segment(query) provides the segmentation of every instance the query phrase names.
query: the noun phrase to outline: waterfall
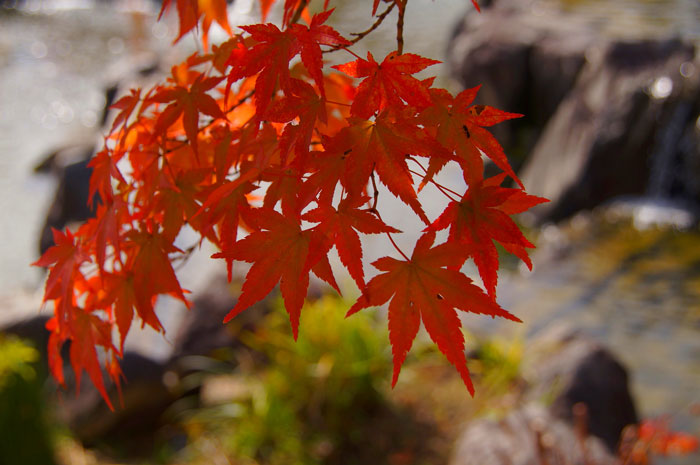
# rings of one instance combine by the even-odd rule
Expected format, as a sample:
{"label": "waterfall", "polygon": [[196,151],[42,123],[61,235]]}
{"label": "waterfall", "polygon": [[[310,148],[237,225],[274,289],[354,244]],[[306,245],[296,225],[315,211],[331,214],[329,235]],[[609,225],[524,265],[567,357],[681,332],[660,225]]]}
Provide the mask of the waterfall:
{"label": "waterfall", "polygon": [[684,99],[676,105],[668,122],[660,131],[660,135],[652,153],[650,175],[646,194],[650,197],[657,199],[662,198],[669,198],[674,181],[681,181],[681,173],[677,173],[677,157],[679,145],[685,126],[691,115],[692,103]]}

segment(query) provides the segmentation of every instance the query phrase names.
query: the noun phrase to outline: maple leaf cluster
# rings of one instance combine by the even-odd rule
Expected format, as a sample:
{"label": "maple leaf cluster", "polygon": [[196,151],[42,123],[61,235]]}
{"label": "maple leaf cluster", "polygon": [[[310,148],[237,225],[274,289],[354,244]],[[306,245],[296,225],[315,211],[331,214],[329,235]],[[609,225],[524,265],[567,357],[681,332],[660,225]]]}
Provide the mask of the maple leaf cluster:
{"label": "maple leaf cluster", "polygon": [[[93,202],[99,200],[97,215],[75,231],[54,231],[55,244],[34,264],[49,267],[44,300],[53,301],[55,314],[50,321],[49,361],[54,377],[63,383],[61,345],[70,340],[70,361],[79,380],[84,369],[109,404],[100,365],[119,387],[121,375],[118,361],[134,318],[158,331],[164,330],[153,308],[159,295],[169,295],[189,305],[173,268],[173,261],[189,254],[173,244],[185,225],[220,249],[213,257],[226,261],[230,280],[234,261],[251,263],[238,302],[226,317],[225,322],[263,298],[279,284],[295,338],[311,272],[338,290],[328,255],[333,247],[362,294],[348,313],[389,302],[389,328],[394,357],[394,384],[421,322],[473,393],[457,310],[519,320],[495,303],[498,259],[495,241],[530,265],[526,249],[533,247],[510,217],[545,200],[526,193],[497,141],[486,128],[518,115],[472,104],[478,89],[469,89],[455,96],[413,75],[438,62],[404,51],[400,33],[397,50],[378,60],[370,53],[324,72],[323,53],[349,47],[353,43],[325,23],[332,13],[326,0],[323,11],[310,17],[304,0],[285,0],[282,27],[269,23],[244,26],[234,35],[227,21],[225,0],[176,0],[180,24],[179,38],[200,25],[206,50],[206,33],[214,21],[230,34],[230,39],[173,67],[168,81],[148,89],[134,89],[113,106],[118,112],[102,149],[89,164],[93,169],[90,190]],[[381,183],[426,225],[410,257],[399,249],[391,235],[401,232],[383,221],[378,208],[377,183]],[[360,234],[385,234],[400,258],[381,257],[372,264],[381,272],[366,283]],[[445,211],[431,222],[417,194],[427,184],[433,184],[447,198]],[[436,182],[435,175],[449,162],[460,166],[468,187],[462,195]],[[485,292],[459,270],[468,259],[474,259],[484,284]],[[483,156],[489,157],[504,173],[484,180]],[[401,29],[406,0],[387,0],[390,9],[398,5]],[[449,229],[446,242],[435,245],[436,231]],[[499,187],[507,176],[519,187]],[[273,0],[261,0],[262,11],[266,14]],[[97,347],[106,355],[101,365]]]}

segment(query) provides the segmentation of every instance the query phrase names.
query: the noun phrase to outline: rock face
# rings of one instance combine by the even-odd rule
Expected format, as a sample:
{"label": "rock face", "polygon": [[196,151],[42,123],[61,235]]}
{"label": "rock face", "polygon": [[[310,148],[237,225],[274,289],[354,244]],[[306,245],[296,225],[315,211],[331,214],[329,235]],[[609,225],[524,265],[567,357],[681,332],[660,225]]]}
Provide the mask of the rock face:
{"label": "rock face", "polygon": [[[537,143],[522,173],[523,183],[536,189],[535,194],[550,198],[554,201],[538,214],[544,219],[556,221],[570,216],[579,210],[592,208],[616,196],[649,193],[656,176],[661,175],[660,168],[654,169],[657,163],[671,163],[666,169],[672,169],[679,152],[680,136],[688,125],[694,124],[699,108],[692,108],[700,97],[698,84],[689,82],[680,73],[681,66],[694,58],[694,48],[677,40],[606,44],[585,66],[575,86],[559,106]],[[655,194],[670,194],[670,185]],[[700,152],[691,156],[697,158]]]}
{"label": "rock face", "polygon": [[[638,422],[635,407],[628,388],[626,370],[606,349],[593,341],[565,329],[545,336],[538,343],[549,354],[535,363],[536,370],[526,377],[535,381],[525,396],[526,404],[499,421],[483,419],[472,422],[465,430],[457,442],[451,465],[489,464],[494,465],[538,465],[546,463],[593,463],[600,465],[619,463],[614,455],[624,426]],[[553,397],[554,401],[547,407],[541,405],[541,399]]]}
{"label": "rock face", "polygon": [[557,221],[621,195],[647,195],[684,198],[700,203],[699,169],[700,163],[699,132],[696,122],[700,113],[700,61],[696,46],[678,39],[626,40],[607,38],[569,16],[538,16],[524,3],[501,0],[481,15],[468,15],[452,40],[450,63],[453,71],[467,88],[483,83],[479,102],[526,114],[524,118],[495,131],[508,153],[515,156],[514,167],[524,164],[519,173],[529,193],[553,200],[532,210],[539,222]]}
{"label": "rock face", "polygon": [[554,400],[549,409],[553,416],[570,424],[575,424],[575,410],[577,405],[585,405],[586,427],[588,433],[601,439],[610,452],[615,452],[624,427],[638,422],[635,406],[629,389],[627,371],[608,349],[593,340],[566,328],[561,328],[538,338],[539,345],[546,346],[545,353],[549,354],[534,364],[534,371],[528,378],[536,380],[528,396],[533,400],[554,394]]}
{"label": "rock face", "polygon": [[82,222],[94,216],[96,203],[89,205],[89,189],[92,170],[88,165],[89,159],[92,154],[92,148],[87,148],[84,154],[85,159],[68,165],[58,173],[59,183],[54,200],[49,208],[45,222],[40,236],[39,251],[41,255],[50,247],[54,245],[52,229],[61,230],[71,222]]}
{"label": "rock face", "polygon": [[60,407],[59,415],[77,437],[86,445],[92,445],[104,441],[126,441],[139,451],[148,450],[154,434],[162,424],[162,416],[165,411],[177,398],[178,393],[166,386],[167,372],[164,364],[137,353],[125,352],[120,364],[126,380],[122,388],[122,399],[120,403],[116,388],[107,380],[108,393],[115,405],[115,410],[111,412],[90,380],[84,379],[81,384],[80,395],[76,396],[74,387],[69,384],[64,399],[58,403]]}
{"label": "rock face", "polygon": [[187,358],[193,356],[215,356],[217,351],[227,351],[242,346],[238,338],[241,331],[252,330],[269,310],[271,304],[267,298],[238,315],[228,323],[224,325],[222,321],[238,301],[225,275],[221,274],[213,277],[209,286],[194,299],[193,305],[186,315],[175,337],[171,363],[177,371],[188,372]]}
{"label": "rock face", "polygon": [[619,463],[616,458],[609,454],[601,441],[594,437],[581,438],[571,427],[555,417],[543,407],[529,405],[510,414],[502,420],[485,419],[474,422],[466,429],[456,445],[450,465],[523,465],[595,463],[597,465],[615,465]]}

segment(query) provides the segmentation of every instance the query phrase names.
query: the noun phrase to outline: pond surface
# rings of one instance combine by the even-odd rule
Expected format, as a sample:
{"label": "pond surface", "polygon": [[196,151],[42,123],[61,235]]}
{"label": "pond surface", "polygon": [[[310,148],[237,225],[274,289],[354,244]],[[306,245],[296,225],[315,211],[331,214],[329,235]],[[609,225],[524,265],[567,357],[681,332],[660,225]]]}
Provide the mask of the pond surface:
{"label": "pond surface", "polygon": [[[562,324],[583,330],[606,344],[630,369],[633,392],[640,412],[644,417],[670,413],[676,426],[696,432],[700,431],[700,418],[690,414],[690,407],[700,401],[700,230],[679,231],[670,227],[653,227],[643,230],[636,229],[629,218],[621,217],[603,207],[590,214],[581,214],[562,225],[544,227],[538,238],[538,249],[533,256],[536,271],[510,274],[502,279],[498,289],[500,303],[526,322],[523,329],[509,328],[530,340],[535,340],[553,325]],[[684,463],[696,463],[695,458]]]}

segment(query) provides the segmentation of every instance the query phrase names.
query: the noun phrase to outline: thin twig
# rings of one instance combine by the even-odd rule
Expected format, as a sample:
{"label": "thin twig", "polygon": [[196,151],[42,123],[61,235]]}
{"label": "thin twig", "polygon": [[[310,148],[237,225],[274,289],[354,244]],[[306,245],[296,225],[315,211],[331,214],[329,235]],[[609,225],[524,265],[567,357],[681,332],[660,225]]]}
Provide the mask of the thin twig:
{"label": "thin twig", "polygon": [[[393,9],[396,5],[396,3],[392,2],[383,13],[380,14],[374,24],[368,29],[362,32],[358,33],[350,33],[350,35],[355,36],[349,43],[354,44],[361,40],[380,26],[384,20]],[[324,53],[328,53],[336,51],[345,48],[346,46],[337,45],[328,50],[325,50]]]}
{"label": "thin twig", "polygon": [[405,9],[407,4],[407,0],[395,0],[399,7],[398,17],[397,24],[397,52],[400,56],[403,52],[404,40],[403,36],[404,20]]}
{"label": "thin twig", "polygon": [[290,21],[290,24],[294,24],[298,22],[304,9],[306,8],[309,2],[309,0],[305,0],[301,2]]}
{"label": "thin twig", "polygon": [[[386,234],[390,241],[394,247],[403,257],[406,261],[411,261],[411,259],[401,250],[393,239],[390,233],[386,231]],[[377,214],[376,211],[375,214]]]}
{"label": "thin twig", "polygon": [[371,208],[371,211],[377,213],[377,211],[378,195],[379,195],[375,178],[374,169],[373,169],[371,173],[371,179],[374,192],[374,196],[373,204]]}

